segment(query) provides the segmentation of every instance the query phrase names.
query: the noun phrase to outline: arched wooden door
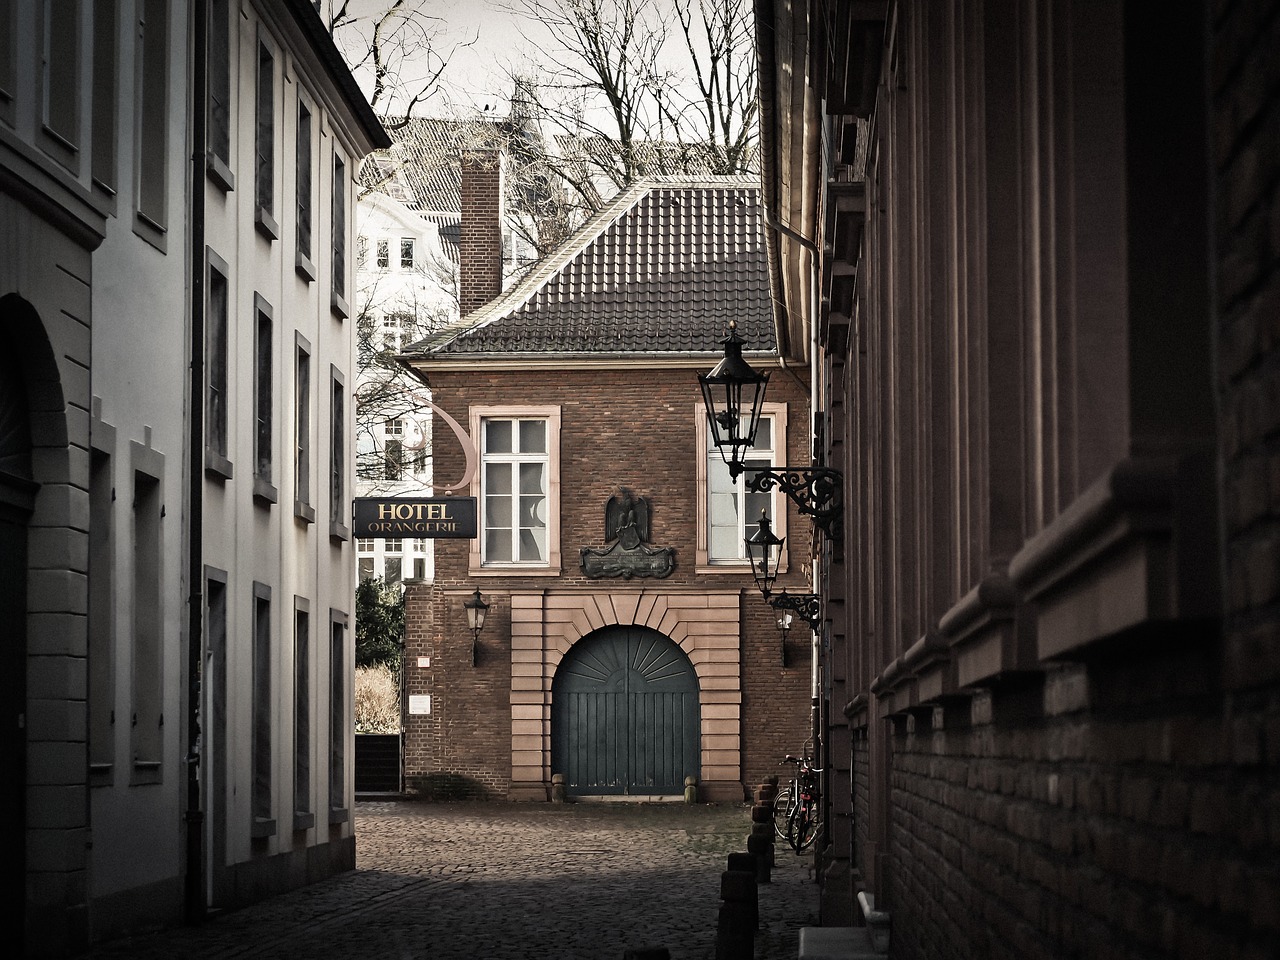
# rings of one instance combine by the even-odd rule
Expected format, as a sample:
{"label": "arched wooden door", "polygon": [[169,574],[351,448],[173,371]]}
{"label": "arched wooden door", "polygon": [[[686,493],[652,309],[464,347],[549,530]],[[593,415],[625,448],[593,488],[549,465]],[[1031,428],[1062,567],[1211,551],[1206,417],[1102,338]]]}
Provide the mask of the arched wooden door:
{"label": "arched wooden door", "polygon": [[700,776],[700,716],[697,678],[690,660],[677,644],[653,629],[637,626],[617,626],[600,629],[578,641],[560,663],[552,684],[552,772],[564,774],[567,791],[572,795],[655,795],[683,793],[685,776]]}

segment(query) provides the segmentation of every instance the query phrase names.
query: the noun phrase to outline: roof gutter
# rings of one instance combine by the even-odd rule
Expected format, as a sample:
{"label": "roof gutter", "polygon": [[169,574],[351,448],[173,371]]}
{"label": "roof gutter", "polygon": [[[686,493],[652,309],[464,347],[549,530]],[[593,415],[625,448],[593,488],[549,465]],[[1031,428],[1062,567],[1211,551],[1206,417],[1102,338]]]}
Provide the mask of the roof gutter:
{"label": "roof gutter", "polygon": [[[754,0],[758,66],[759,116],[763,221],[771,233],[766,233],[766,246],[769,256],[769,280],[774,309],[774,324],[779,366],[799,384],[812,393],[814,389],[812,369],[807,384],[786,361],[791,349],[789,306],[783,281],[782,254],[779,236],[785,236],[812,254],[815,296],[818,288],[819,248],[815,241],[780,223],[776,212],[780,207],[778,178],[779,162],[779,142],[776,134],[779,111],[777,101],[776,9],[774,0]],[[811,317],[808,351],[810,366],[816,361],[816,324]]]}

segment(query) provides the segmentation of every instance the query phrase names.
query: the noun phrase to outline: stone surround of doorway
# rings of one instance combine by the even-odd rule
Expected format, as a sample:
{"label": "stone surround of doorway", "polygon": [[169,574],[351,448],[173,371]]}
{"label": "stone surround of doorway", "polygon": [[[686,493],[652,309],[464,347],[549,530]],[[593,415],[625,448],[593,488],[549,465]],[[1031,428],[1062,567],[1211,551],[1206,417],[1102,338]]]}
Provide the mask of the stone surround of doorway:
{"label": "stone surround of doorway", "polygon": [[512,767],[509,797],[514,800],[550,800],[551,775],[551,685],[562,658],[579,639],[600,628],[622,625],[646,626],[665,635],[685,650],[698,676],[701,736],[699,799],[708,802],[742,802],[745,794],[741,779],[740,713],[741,709],[740,591],[673,590],[638,588],[631,590],[563,589],[511,594],[511,747]]}

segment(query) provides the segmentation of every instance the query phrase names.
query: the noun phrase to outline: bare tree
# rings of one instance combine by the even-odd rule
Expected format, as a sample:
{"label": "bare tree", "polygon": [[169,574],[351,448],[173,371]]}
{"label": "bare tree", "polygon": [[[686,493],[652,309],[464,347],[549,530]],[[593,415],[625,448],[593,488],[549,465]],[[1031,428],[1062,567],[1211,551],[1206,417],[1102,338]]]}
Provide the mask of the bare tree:
{"label": "bare tree", "polygon": [[533,112],[543,121],[552,142],[539,163],[553,168],[556,176],[576,194],[575,204],[591,212],[610,196],[644,175],[740,174],[756,170],[757,97],[751,9],[746,0],[513,0],[508,9],[527,24],[523,32],[530,45],[541,50],[535,83],[525,79]]}
{"label": "bare tree", "polygon": [[[404,347],[456,318],[457,267],[443,258],[432,258],[415,265],[415,283],[386,284],[387,276],[374,270],[359,271],[356,316],[357,379],[355,387],[356,415],[356,476],[374,494],[391,492],[399,483],[429,473],[430,453],[429,436],[419,435],[429,421],[427,389],[395,360],[396,354]],[[396,423],[403,432],[391,437],[387,425]]]}
{"label": "bare tree", "polygon": [[401,124],[439,93],[439,83],[452,51],[441,40],[443,24],[440,18],[426,13],[420,0],[320,0],[318,8],[336,44],[343,54],[354,76],[367,86],[369,102],[392,128]]}

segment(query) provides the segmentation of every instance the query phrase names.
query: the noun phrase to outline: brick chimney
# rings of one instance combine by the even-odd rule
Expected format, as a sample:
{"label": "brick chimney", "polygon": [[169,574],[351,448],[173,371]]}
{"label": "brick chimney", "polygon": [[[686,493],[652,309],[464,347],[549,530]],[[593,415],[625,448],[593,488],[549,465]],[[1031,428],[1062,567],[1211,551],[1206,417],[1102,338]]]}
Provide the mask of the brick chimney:
{"label": "brick chimney", "polygon": [[504,157],[498,150],[469,150],[463,152],[461,160],[461,196],[460,269],[459,293],[461,314],[466,316],[502,293],[503,261],[502,243],[504,211],[503,193],[504,183]]}

